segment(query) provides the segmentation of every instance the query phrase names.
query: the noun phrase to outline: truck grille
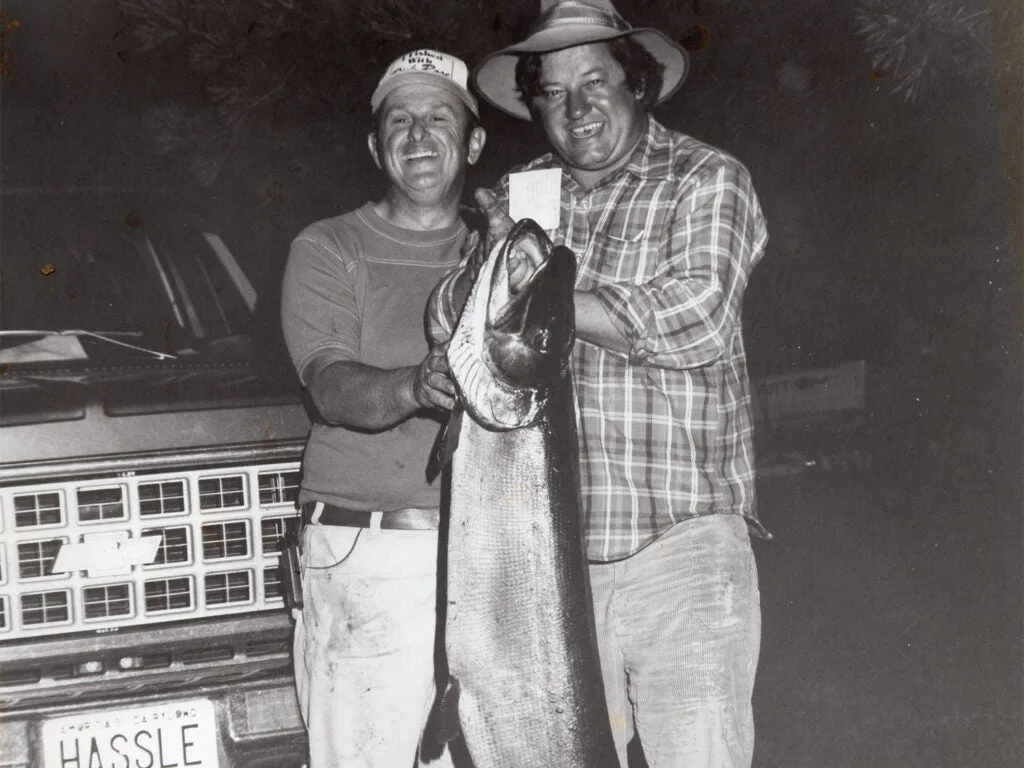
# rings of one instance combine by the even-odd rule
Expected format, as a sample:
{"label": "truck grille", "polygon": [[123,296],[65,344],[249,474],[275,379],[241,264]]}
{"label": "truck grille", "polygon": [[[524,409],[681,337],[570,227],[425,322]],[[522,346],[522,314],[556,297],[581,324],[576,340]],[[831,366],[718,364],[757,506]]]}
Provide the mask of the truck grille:
{"label": "truck grille", "polygon": [[218,470],[183,470],[52,481],[0,488],[0,640],[141,625],[282,608],[278,555],[286,535],[297,526],[296,502],[300,473],[297,461]]}

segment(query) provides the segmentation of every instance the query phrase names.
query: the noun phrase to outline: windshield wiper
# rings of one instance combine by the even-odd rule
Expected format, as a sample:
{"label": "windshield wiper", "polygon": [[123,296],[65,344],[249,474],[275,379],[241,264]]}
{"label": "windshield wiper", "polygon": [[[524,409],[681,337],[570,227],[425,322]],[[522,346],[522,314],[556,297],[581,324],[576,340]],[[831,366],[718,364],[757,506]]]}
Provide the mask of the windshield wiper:
{"label": "windshield wiper", "polygon": [[[46,330],[0,330],[0,336],[86,337],[98,339],[107,343],[123,347],[154,356],[158,359],[176,359],[176,355],[159,351],[117,340],[111,337],[117,335],[134,337],[142,334],[134,332],[111,331],[102,333],[79,329],[69,329],[60,331]],[[9,362],[18,362],[19,354],[12,354],[22,350],[22,357],[32,342],[0,351],[0,361]],[[78,357],[73,355],[71,359]]]}

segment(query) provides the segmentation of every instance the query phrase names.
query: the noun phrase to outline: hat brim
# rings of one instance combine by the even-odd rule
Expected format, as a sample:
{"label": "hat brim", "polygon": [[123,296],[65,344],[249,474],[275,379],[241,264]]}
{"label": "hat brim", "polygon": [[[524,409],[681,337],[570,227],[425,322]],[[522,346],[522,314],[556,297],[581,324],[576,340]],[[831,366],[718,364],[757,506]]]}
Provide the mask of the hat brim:
{"label": "hat brim", "polygon": [[519,96],[515,79],[515,69],[519,57],[526,53],[547,53],[584,44],[608,41],[631,36],[664,66],[664,74],[661,89],[654,103],[659,104],[671,97],[681,86],[689,72],[689,57],[685,50],[663,33],[651,28],[639,28],[623,31],[614,31],[600,28],[584,29],[577,26],[571,28],[561,27],[542,30],[520,43],[509,46],[485,57],[471,74],[471,83],[479,95],[497,109],[524,120],[532,120],[528,106]]}

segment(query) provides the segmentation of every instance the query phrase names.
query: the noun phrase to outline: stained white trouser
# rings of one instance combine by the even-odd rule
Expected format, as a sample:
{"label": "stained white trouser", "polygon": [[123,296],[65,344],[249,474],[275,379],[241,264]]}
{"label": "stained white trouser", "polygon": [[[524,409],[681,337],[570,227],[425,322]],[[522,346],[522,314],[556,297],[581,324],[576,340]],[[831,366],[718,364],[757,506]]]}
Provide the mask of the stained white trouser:
{"label": "stained white trouser", "polygon": [[[295,675],[300,709],[309,733],[310,768],[413,768],[418,743],[434,694],[434,661],[436,578],[438,539],[437,531],[404,531],[309,525],[303,533],[301,565],[304,607],[296,619],[294,642]],[[431,765],[447,768],[451,763],[436,762]]]}

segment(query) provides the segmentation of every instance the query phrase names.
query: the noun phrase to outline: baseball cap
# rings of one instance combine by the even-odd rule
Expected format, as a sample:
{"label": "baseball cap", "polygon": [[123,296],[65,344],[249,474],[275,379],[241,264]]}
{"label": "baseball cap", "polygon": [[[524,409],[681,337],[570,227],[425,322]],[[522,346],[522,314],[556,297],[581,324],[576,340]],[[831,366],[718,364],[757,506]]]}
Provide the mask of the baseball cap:
{"label": "baseball cap", "polygon": [[427,49],[419,49],[400,56],[391,63],[381,78],[371,98],[371,110],[375,113],[383,101],[390,93],[400,86],[416,83],[438,85],[445,88],[458,97],[478,119],[479,113],[477,101],[468,90],[468,70],[466,65],[461,59],[438,51]]}

